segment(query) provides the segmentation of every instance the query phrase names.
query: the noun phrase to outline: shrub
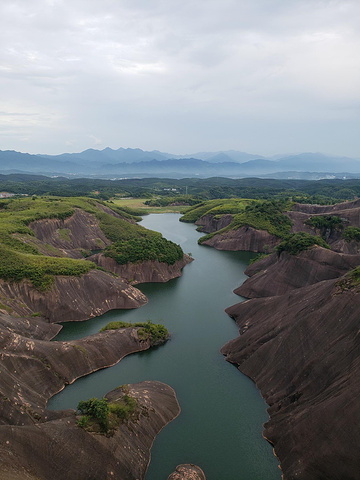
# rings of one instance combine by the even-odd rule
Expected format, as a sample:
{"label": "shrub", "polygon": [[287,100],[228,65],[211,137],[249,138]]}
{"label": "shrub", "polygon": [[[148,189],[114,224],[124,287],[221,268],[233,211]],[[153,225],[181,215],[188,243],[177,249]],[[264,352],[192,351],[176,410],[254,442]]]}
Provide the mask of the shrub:
{"label": "shrub", "polygon": [[342,235],[343,238],[348,242],[349,242],[353,240],[360,242],[360,228],[350,226],[345,229]]}
{"label": "shrub", "polygon": [[104,398],[100,399],[94,397],[86,401],[80,401],[77,407],[78,411],[89,418],[97,421],[100,427],[100,430],[105,433],[109,430],[109,421],[108,417],[110,411],[107,399]]}
{"label": "shrub", "polygon": [[183,252],[180,246],[158,235],[152,236],[128,239],[129,240],[120,240],[105,248],[105,256],[112,257],[118,264],[137,263],[149,260],[163,262],[171,265],[183,258]]}
{"label": "shrub", "polygon": [[295,234],[290,235],[275,248],[279,256],[281,252],[286,251],[292,255],[296,255],[303,251],[308,249],[315,245],[323,247],[329,249],[329,245],[320,237],[311,235],[304,232],[300,232]]}
{"label": "shrub", "polygon": [[323,216],[319,215],[311,217],[303,223],[307,224],[305,225],[311,226],[316,229],[323,231],[330,230],[330,231],[337,230],[342,230],[344,227],[343,222],[340,217],[327,215]]}
{"label": "shrub", "polygon": [[169,335],[168,330],[163,325],[159,324],[154,324],[149,320],[146,322],[141,322],[133,323],[120,321],[116,322],[111,322],[102,328],[101,328],[100,332],[108,330],[114,330],[124,328],[138,328],[138,335],[140,340],[145,340],[150,339],[152,346],[157,345],[163,343],[168,339]]}
{"label": "shrub", "polygon": [[94,397],[86,401],[79,401],[77,409],[82,415],[76,424],[81,427],[91,431],[105,433],[116,428],[122,423],[134,416],[138,409],[138,404],[136,399],[132,397],[127,393],[125,393],[118,401],[109,403],[106,398],[98,399]]}
{"label": "shrub", "polygon": [[289,234],[292,224],[290,218],[283,213],[289,205],[282,201],[254,201],[244,207],[241,212],[234,215],[231,223],[226,227],[216,232],[212,233],[200,238],[198,242],[200,244],[218,234],[223,234],[231,230],[236,230],[244,226],[249,226],[256,229],[268,231],[271,234],[283,239]]}

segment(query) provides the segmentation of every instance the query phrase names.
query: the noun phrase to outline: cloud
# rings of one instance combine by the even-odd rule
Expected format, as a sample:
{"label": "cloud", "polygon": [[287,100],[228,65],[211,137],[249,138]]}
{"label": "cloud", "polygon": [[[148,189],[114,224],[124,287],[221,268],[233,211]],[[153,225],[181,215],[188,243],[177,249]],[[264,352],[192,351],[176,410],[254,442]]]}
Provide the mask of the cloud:
{"label": "cloud", "polygon": [[[0,32],[0,85],[2,96],[0,124],[10,134],[2,137],[3,147],[55,153],[65,150],[70,137],[74,151],[95,145],[89,135],[114,148],[129,146],[180,152],[232,148],[264,154],[309,149],[360,156],[358,135],[349,141],[349,126],[359,121],[360,31],[358,23],[360,4],[355,0],[199,0],[195,2],[188,0],[96,0],[31,0],[4,0],[0,5],[2,28]],[[328,138],[337,131],[338,144]],[[21,114],[15,117],[9,114],[14,111]]]}

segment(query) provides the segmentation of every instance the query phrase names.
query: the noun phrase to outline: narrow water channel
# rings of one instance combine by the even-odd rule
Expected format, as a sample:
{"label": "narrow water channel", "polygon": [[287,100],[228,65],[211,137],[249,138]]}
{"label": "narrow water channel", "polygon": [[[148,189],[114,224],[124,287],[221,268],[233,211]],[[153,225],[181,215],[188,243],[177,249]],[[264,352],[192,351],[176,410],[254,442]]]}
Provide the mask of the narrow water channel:
{"label": "narrow water channel", "polygon": [[245,280],[244,270],[253,254],[245,252],[221,252],[207,246],[198,246],[197,241],[200,235],[192,224],[180,223],[177,213],[145,216],[142,222],[143,226],[160,232],[167,238],[181,245],[185,253],[191,252],[195,260],[183,269],[183,276],[164,284],[144,284],[139,287],[149,299],[148,305],[135,310],[113,311],[86,322],[66,324],[55,340],[65,340],[83,337],[96,332],[109,321],[120,320],[135,322],[150,319],[156,323],[163,323],[171,333],[171,340],[161,347],[129,356],[113,367],[99,371],[78,380],[50,400],[48,406],[52,409],[75,408],[80,400],[100,396],[122,384],[139,382],[145,380],[159,380],[172,386],[175,390],[182,410],[180,416],[164,428],[155,441],[152,451],[152,459],[145,480],[165,480],[179,463],[195,463],[204,470],[207,480],[279,480],[281,475],[271,447],[262,437],[262,424],[267,420],[266,405],[252,381],[243,375],[233,366],[225,361],[219,350],[229,340],[237,336],[238,330],[233,320],[224,313],[224,308],[242,300],[231,292]]}

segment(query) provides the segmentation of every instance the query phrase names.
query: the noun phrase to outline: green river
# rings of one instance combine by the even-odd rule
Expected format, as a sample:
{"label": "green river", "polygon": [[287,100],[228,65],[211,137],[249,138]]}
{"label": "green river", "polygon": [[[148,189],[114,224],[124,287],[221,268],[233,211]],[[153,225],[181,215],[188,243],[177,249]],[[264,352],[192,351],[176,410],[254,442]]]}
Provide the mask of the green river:
{"label": "green river", "polygon": [[92,397],[101,397],[107,392],[122,384],[139,382],[145,380],[157,380],[168,384],[175,389],[181,408],[180,416],[164,428],[155,441],[152,451],[152,458],[145,480],[165,480],[179,463],[195,463],[204,470],[207,480],[280,480],[281,473],[271,447],[262,436],[262,424],[267,421],[266,405],[252,381],[238,371],[236,367],[225,361],[219,350],[229,340],[239,335],[234,321],[224,313],[225,308],[242,300],[232,290],[242,284],[246,277],[243,272],[254,254],[246,252],[227,252],[196,244],[200,234],[193,225],[179,222],[180,214],[152,214],[144,218],[141,224],[145,227],[161,232],[165,237],[181,245],[185,253],[191,252],[195,260],[184,268],[182,277],[163,284],[145,284],[138,286],[150,301],[146,306],[133,310],[117,310],[84,322],[66,324],[55,340],[65,340],[83,337],[94,333],[110,321],[119,320],[135,322],[150,319],[155,323],[163,323],[171,333],[171,340],[164,345],[146,352],[130,355],[113,367],[99,371],[78,380],[51,399],[48,405],[51,409],[76,408],[78,402]]}

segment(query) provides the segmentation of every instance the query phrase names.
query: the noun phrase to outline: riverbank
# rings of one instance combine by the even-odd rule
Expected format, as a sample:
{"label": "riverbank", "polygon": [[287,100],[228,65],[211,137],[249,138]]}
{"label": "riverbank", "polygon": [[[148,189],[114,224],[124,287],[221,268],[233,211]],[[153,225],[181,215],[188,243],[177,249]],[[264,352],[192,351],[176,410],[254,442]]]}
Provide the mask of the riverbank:
{"label": "riverbank", "polygon": [[262,437],[262,424],[268,420],[266,405],[252,381],[230,366],[219,352],[221,347],[238,333],[237,326],[224,312],[227,306],[239,300],[232,290],[246,279],[243,272],[254,254],[241,252],[221,252],[196,244],[200,235],[193,225],[179,222],[179,214],[149,215],[142,220],[144,226],[161,232],[165,237],[181,245],[184,251],[192,253],[194,261],[184,268],[182,277],[163,284],[143,284],[137,286],[149,300],[146,305],[136,310],[109,312],[103,316],[84,323],[66,324],[58,338],[64,340],[79,338],[97,331],[106,323],[113,320],[119,320],[135,322],[150,319],[157,323],[163,323],[171,333],[171,340],[159,349],[144,352],[125,358],[120,364],[79,380],[51,399],[48,406],[53,409],[74,407],[81,398],[95,396],[100,397],[107,391],[122,383],[132,383],[151,378],[171,385],[176,392],[182,411],[180,415],[163,430],[155,440],[146,480],[166,479],[176,466],[185,462],[200,465],[208,480],[233,480],[237,478],[279,480],[281,475],[271,447]]}

